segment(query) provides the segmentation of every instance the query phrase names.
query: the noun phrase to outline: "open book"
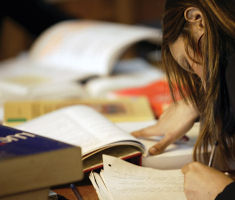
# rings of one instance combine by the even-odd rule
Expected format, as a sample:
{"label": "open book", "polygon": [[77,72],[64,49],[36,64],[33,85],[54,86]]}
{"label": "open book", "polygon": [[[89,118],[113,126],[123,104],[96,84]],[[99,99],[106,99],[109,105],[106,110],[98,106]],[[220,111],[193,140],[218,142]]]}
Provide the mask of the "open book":
{"label": "open book", "polygon": [[[200,124],[199,123],[195,123],[193,127],[188,131],[186,135],[189,139],[187,142],[179,140],[174,143],[169,145],[165,150],[164,152],[158,155],[150,156],[143,156],[141,160],[141,164],[145,167],[149,167],[159,169],[180,169],[185,165],[188,163],[193,162],[193,151],[196,140],[197,140],[200,128]],[[133,122],[122,122],[116,123],[116,125],[126,132],[129,133],[151,126],[157,123],[156,119],[151,121]],[[160,140],[164,137],[162,136],[152,136],[150,137],[142,138],[138,138],[139,141],[144,144],[147,149],[148,149],[154,145]]]}
{"label": "open book", "polygon": [[[190,130],[188,134],[190,138],[189,142],[185,143],[176,142],[168,147],[161,155],[153,156],[148,156],[146,151],[162,137],[150,138],[136,138],[129,134],[130,132],[135,131],[154,124],[157,121],[153,120],[140,122],[125,122],[114,124],[94,109],[85,105],[74,105],[72,106],[68,106],[33,119],[17,127],[20,129],[36,133],[40,135],[48,137],[75,145],[81,146],[84,164],[84,171],[90,171],[91,169],[100,168],[102,165],[102,154],[106,154],[111,155],[125,159],[136,157],[143,166],[151,167],[161,169],[171,169],[182,168],[182,166],[192,161],[193,146],[196,140],[199,129],[198,123]],[[144,155],[141,160],[141,154]],[[135,159],[134,162],[138,163]]]}
{"label": "open book", "polygon": [[[64,94],[68,95],[70,88],[77,89],[74,85],[74,81],[87,79],[93,76],[106,76],[111,73],[115,63],[130,46],[139,41],[146,40],[151,40],[152,42],[160,44],[161,40],[161,32],[159,29],[137,26],[106,22],[86,20],[72,20],[59,23],[46,30],[34,43],[29,51],[29,55],[19,59],[19,62],[14,60],[3,63],[0,70],[0,92],[4,92],[9,95],[14,95],[32,97],[43,95],[46,91],[47,97],[50,93]],[[64,89],[68,83],[67,92]],[[78,92],[79,94],[79,88],[77,88]]]}
{"label": "open book", "polygon": [[102,155],[103,153],[126,159],[137,156],[139,156],[139,160],[141,154],[146,154],[145,146],[134,137],[117,127],[110,121],[89,106],[81,105],[76,105],[74,106],[69,106],[49,113],[29,121],[23,124],[18,126],[18,129],[35,133],[42,136],[47,137],[81,147],[82,149],[82,157],[85,172],[102,166]]}
{"label": "open book", "polygon": [[186,200],[186,198],[183,189],[183,184],[184,178],[182,173],[180,169],[176,170],[161,170],[149,168],[141,167],[111,156],[103,155],[104,169],[99,173],[95,172],[91,172],[89,177],[97,193],[100,200],[141,200],[145,199],[152,200]]}

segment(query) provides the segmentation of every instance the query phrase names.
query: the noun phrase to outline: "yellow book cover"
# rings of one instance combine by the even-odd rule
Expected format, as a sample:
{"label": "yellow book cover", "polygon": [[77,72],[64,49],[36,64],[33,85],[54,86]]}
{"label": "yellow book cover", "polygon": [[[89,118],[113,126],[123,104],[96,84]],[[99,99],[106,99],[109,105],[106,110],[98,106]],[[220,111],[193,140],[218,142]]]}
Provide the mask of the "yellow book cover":
{"label": "yellow book cover", "polygon": [[4,107],[4,117],[3,124],[9,126],[15,126],[32,119],[63,107],[80,104],[87,105],[92,107],[96,110],[102,114],[111,121],[114,122],[142,121],[146,121],[156,119],[147,98],[141,96],[139,97],[129,97],[109,99],[99,99],[95,98],[91,99],[81,99],[59,100],[42,100],[20,101],[13,101],[5,102]]}

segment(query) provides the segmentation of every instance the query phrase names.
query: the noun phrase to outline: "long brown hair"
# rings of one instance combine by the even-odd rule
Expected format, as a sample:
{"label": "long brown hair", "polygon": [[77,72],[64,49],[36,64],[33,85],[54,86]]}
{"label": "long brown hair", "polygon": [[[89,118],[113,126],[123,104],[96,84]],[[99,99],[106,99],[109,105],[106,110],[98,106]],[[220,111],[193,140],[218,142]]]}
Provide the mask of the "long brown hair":
{"label": "long brown hair", "polygon": [[[225,79],[225,69],[229,62],[229,58],[235,49],[235,23],[234,0],[228,0],[224,1],[218,0],[166,0],[163,21],[163,32],[162,59],[171,90],[173,99],[176,88],[179,89],[182,97],[186,102],[190,101],[199,110],[200,114],[201,128],[199,136],[194,149],[194,160],[208,162],[208,147],[213,144],[215,140],[219,140],[219,152],[222,164],[226,165],[227,161],[235,158],[235,124],[233,116],[230,109],[229,100]],[[202,13],[205,24],[205,28],[204,39],[200,49],[200,53],[203,58],[203,78],[206,84],[206,93],[202,85],[201,79],[195,74],[187,71],[179,66],[172,56],[168,45],[174,43],[178,37],[182,37],[186,45],[192,49],[196,54],[197,42],[193,35],[190,31],[188,22],[184,19],[184,11],[189,7],[197,7]],[[185,49],[187,53],[189,49]]]}

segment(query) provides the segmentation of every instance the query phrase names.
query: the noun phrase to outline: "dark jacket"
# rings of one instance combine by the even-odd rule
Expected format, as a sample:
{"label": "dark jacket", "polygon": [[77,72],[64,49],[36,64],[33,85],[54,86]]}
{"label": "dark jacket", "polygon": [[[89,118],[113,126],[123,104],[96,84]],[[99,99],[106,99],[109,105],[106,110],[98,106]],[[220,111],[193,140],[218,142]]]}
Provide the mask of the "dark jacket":
{"label": "dark jacket", "polygon": [[[229,64],[226,70],[226,80],[229,97],[231,109],[233,113],[234,119],[235,117],[235,55],[234,53],[229,62]],[[216,198],[215,200],[235,200],[235,182],[233,182],[227,186]]]}

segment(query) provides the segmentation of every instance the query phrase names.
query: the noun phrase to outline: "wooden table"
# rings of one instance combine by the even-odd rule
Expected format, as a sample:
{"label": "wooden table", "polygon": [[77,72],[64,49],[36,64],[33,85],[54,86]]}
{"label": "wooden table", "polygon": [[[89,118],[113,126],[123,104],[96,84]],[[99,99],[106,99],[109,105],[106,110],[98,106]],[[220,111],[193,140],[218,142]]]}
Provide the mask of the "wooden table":
{"label": "wooden table", "polygon": [[[79,192],[83,199],[84,200],[99,200],[99,199],[93,186],[94,185],[86,185],[82,186],[77,186],[77,188]],[[77,199],[74,194],[73,191],[68,187],[64,187],[66,188],[53,189],[53,191],[60,195],[64,196],[66,199],[73,200],[77,200]]]}
{"label": "wooden table", "polygon": [[[74,183],[74,184],[78,190],[83,199],[84,200],[99,200],[98,196],[95,189],[94,188],[90,181],[88,177],[88,174],[85,174],[84,178],[82,181]],[[56,187],[51,189],[58,194],[63,196],[67,199],[72,200],[77,200],[77,199],[74,194],[72,190],[69,186],[70,185],[65,185],[63,186]]]}

